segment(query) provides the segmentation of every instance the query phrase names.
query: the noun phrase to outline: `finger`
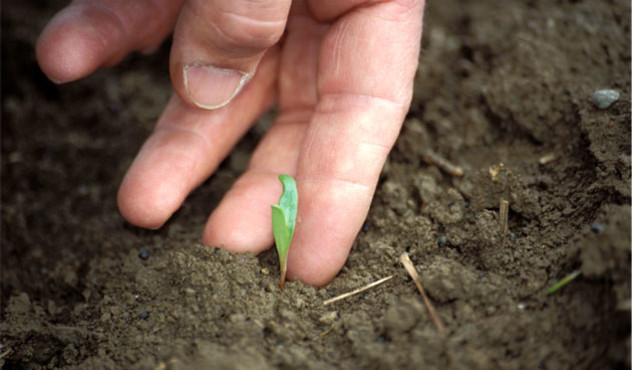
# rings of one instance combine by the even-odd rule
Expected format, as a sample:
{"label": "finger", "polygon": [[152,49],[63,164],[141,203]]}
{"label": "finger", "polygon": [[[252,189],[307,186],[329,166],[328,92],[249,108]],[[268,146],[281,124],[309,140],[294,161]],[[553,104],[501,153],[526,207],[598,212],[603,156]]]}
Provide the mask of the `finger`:
{"label": "finger", "polygon": [[120,211],[127,220],[137,226],[154,229],[160,227],[182,203],[187,195],[214,171],[222,160],[259,115],[271,105],[274,94],[274,84],[278,54],[276,49],[270,49],[262,61],[259,69],[252,82],[235,101],[231,109],[208,111],[192,107],[181,101],[177,95],[173,96],[161,116],[154,132],[145,143],[125,176],[118,193],[118,202]]}
{"label": "finger", "polygon": [[239,92],[252,76],[264,52],[278,41],[283,33],[291,1],[287,0],[264,2],[249,0],[226,1],[222,0],[190,0],[184,6],[175,29],[170,64],[171,79],[175,89],[183,100],[194,106],[206,109],[216,109],[225,105]]}
{"label": "finger", "polygon": [[54,82],[61,83],[72,81],[87,76],[100,67],[113,65],[119,62],[124,56],[133,51],[149,51],[155,49],[172,30],[183,0],[159,0],[153,1],[145,0],[131,1],[109,0],[96,1],[84,0],[75,0],[55,16],[48,24],[39,37],[36,47],[37,60],[43,72]]}
{"label": "finger", "polygon": [[257,253],[270,247],[273,242],[270,205],[278,203],[282,188],[278,178],[279,174],[295,175],[296,163],[298,159],[299,147],[306,130],[309,115],[304,112],[296,112],[292,114],[286,114],[277,119],[255,151],[248,169],[235,183],[210,216],[204,231],[203,240],[204,244],[210,246],[219,246],[234,252],[244,252],[249,251]]}
{"label": "finger", "polygon": [[279,109],[281,113],[254,152],[247,171],[238,180],[209,218],[204,233],[204,244],[211,246],[220,246],[235,252],[251,251],[256,253],[268,248],[273,244],[270,204],[277,204],[282,188],[278,178],[279,174],[295,174],[299,150],[314,107],[317,101],[316,78],[319,46],[327,27],[308,18],[306,9],[296,2],[292,8],[292,14],[288,22],[283,54],[280,63],[280,68],[283,72],[279,77]]}
{"label": "finger", "polygon": [[367,214],[380,172],[387,155],[395,141],[408,108],[412,94],[412,84],[418,61],[423,6],[422,1],[389,1],[354,9],[336,21],[324,39],[319,60],[319,102],[304,139],[297,167],[297,181],[300,197],[298,215],[299,222],[289,254],[288,277],[314,285],[322,285],[331,280],[344,264],[350,248]]}

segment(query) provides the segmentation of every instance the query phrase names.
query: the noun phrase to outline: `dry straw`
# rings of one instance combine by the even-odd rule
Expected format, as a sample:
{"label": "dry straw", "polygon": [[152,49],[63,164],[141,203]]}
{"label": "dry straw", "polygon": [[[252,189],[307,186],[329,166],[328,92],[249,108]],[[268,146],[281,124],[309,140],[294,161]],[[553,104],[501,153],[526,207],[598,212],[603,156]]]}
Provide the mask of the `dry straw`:
{"label": "dry straw", "polygon": [[400,257],[400,261],[413,280],[422,297],[430,315],[435,325],[440,332],[444,332],[445,329],[441,321],[437,315],[420,282],[418,274],[412,262],[409,257],[408,253],[403,253]]}

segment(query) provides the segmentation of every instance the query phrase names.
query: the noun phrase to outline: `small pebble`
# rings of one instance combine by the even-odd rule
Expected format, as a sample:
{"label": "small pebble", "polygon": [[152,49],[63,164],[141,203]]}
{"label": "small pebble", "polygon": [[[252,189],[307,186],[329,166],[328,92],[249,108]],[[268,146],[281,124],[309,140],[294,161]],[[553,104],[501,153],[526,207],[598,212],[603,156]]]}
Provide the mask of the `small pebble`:
{"label": "small pebble", "polygon": [[519,304],[518,302],[517,308],[522,311],[523,310],[526,308],[526,304],[521,302]]}
{"label": "small pebble", "polygon": [[143,260],[147,260],[149,258],[149,254],[147,250],[143,249],[141,249],[138,256]]}
{"label": "small pebble", "polygon": [[596,223],[591,225],[590,226],[590,230],[595,233],[599,233],[603,232],[605,228],[602,224]]}
{"label": "small pebble", "polygon": [[234,324],[245,322],[246,318],[243,314],[237,313],[235,314],[233,314],[229,315],[229,321]]}
{"label": "small pebble", "polygon": [[515,241],[517,238],[517,237],[515,233],[511,233],[510,236],[511,239]]}
{"label": "small pebble", "polygon": [[262,268],[261,270],[261,274],[265,276],[268,276],[269,274],[269,270],[266,268]]}
{"label": "small pebble", "polygon": [[447,238],[446,240],[445,236],[439,236],[437,240],[437,241],[440,247],[441,246],[445,246],[447,243]]}
{"label": "small pebble", "polygon": [[619,99],[620,95],[619,91],[608,89],[598,90],[593,93],[590,99],[591,103],[593,103],[597,108],[602,109],[607,109],[615,102]]}
{"label": "small pebble", "polygon": [[147,311],[144,311],[140,313],[140,317],[141,319],[145,319],[148,318],[149,314]]}
{"label": "small pebble", "polygon": [[323,324],[330,325],[334,323],[338,318],[338,313],[335,311],[329,311],[331,312],[324,313],[318,320],[319,322]]}
{"label": "small pebble", "polygon": [[364,232],[368,232],[370,228],[370,226],[369,222],[365,222],[362,227],[362,231]]}

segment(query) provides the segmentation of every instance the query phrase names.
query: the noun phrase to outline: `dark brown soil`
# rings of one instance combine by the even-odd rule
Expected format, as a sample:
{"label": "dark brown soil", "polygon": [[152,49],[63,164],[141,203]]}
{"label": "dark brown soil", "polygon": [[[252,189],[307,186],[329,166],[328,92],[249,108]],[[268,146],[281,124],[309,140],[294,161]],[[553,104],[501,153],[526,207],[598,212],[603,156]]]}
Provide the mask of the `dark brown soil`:
{"label": "dark brown soil", "polygon": [[[154,232],[128,226],[116,210],[115,196],[119,181],[170,95],[167,67],[168,44],[152,57],[131,56],[122,65],[69,85],[57,86],[47,81],[34,62],[34,41],[46,21],[61,4],[26,1],[2,1],[2,205],[1,338],[0,361],[5,369],[74,368],[179,369],[197,368],[238,369],[298,368],[601,369],[630,367],[630,3],[626,1],[431,1],[427,11],[422,54],[414,102],[401,136],[386,165],[364,230],[360,233],[345,268],[329,286],[319,289],[292,282],[279,292],[276,254],[272,250],[257,257],[204,248],[198,243],[206,217],[242,170],[270,116],[253,129],[211,179],[199,188],[165,227]],[[408,251],[448,332],[439,335],[398,257]],[[325,307],[322,301],[393,273],[395,279],[359,295]],[[429,149],[464,168],[465,175],[459,179],[422,160]],[[606,110],[597,109],[589,100],[595,89],[617,89],[622,97]],[[499,205],[502,198],[510,202],[508,233],[503,237],[499,225]],[[550,296],[546,288],[577,269],[581,276]],[[537,160],[550,153],[555,159],[542,166]],[[138,258],[143,249],[150,258]]]}

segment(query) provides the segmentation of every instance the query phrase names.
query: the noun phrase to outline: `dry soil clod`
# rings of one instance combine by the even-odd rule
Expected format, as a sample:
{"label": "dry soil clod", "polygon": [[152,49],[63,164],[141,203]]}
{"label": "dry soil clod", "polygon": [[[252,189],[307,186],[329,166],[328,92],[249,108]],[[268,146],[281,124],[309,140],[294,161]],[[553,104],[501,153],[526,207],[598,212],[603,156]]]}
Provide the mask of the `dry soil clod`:
{"label": "dry soil clod", "polygon": [[464,172],[462,167],[455,165],[443,157],[429,149],[428,149],[423,152],[421,157],[423,161],[430,165],[434,165],[438,167],[442,170],[451,175],[458,177],[463,176]]}
{"label": "dry soil clod", "polygon": [[418,274],[412,262],[409,257],[408,253],[404,252],[400,257],[400,261],[413,280],[422,297],[430,315],[435,325],[440,332],[444,332],[445,329],[440,319],[437,315],[422,286],[419,280]]}
{"label": "dry soil clod", "polygon": [[327,305],[333,303],[337,301],[357,294],[376,286],[385,282],[393,278],[393,275],[391,275],[376,281],[368,284],[362,287],[356,289],[350,292],[342,294],[336,297],[330,299],[323,302],[324,305]]}

